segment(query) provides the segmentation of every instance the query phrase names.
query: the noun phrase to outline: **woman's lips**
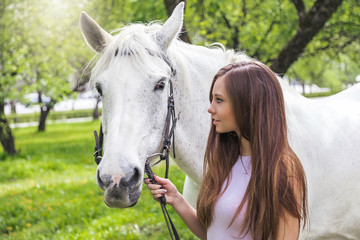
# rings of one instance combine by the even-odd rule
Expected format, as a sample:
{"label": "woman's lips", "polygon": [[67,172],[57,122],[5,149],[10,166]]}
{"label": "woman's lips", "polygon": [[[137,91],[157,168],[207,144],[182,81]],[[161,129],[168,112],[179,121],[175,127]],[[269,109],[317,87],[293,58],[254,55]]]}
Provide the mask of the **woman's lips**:
{"label": "woman's lips", "polygon": [[213,124],[215,125],[221,121],[215,120],[213,120]]}

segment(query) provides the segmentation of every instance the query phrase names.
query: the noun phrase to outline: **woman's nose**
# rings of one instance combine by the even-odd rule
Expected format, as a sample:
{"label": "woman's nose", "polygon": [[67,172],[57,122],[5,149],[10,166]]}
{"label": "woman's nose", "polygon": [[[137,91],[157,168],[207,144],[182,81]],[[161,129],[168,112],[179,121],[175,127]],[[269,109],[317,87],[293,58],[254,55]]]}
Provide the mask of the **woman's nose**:
{"label": "woman's nose", "polygon": [[214,113],[214,109],[212,105],[211,103],[208,109],[208,112],[212,114]]}

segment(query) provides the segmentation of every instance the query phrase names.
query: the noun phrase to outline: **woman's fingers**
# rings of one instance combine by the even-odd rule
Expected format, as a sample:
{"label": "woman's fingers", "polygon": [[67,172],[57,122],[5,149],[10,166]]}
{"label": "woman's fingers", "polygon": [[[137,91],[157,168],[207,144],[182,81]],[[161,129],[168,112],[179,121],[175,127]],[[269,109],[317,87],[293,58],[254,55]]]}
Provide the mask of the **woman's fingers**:
{"label": "woman's fingers", "polygon": [[168,191],[165,189],[155,189],[157,190],[152,190],[150,191],[152,195],[161,195],[166,193]]}
{"label": "woman's fingers", "polygon": [[157,201],[160,201],[160,198],[164,195],[162,195],[156,194],[158,195],[153,195],[153,199]]}
{"label": "woman's fingers", "polygon": [[[159,201],[159,197],[160,198],[164,196],[166,197],[166,202],[171,205],[173,201],[173,199],[177,197],[178,193],[178,192],[174,184],[168,179],[163,178],[159,177],[154,174],[154,180],[148,179],[144,179],[144,183],[147,184],[147,188],[150,189],[150,192],[155,200]],[[155,184],[155,180],[156,182],[158,184]]]}
{"label": "woman's fingers", "polygon": [[157,200],[158,200],[158,198],[162,197],[163,195],[164,197],[167,192],[167,190],[163,188],[162,189],[160,185],[155,185],[151,184],[153,185],[147,187],[150,189],[150,193],[152,194],[154,199]]}
{"label": "woman's fingers", "polygon": [[170,180],[165,178],[162,178],[154,174],[154,178],[159,184],[164,185],[170,182]]}
{"label": "woman's fingers", "polygon": [[147,184],[147,188],[151,190],[161,189],[163,187],[161,185],[155,184]]}
{"label": "woman's fingers", "polygon": [[[155,180],[158,184],[159,185],[169,185],[171,183],[169,179],[162,178],[157,176],[157,175],[154,174],[154,178]],[[153,184],[154,184],[154,181],[148,178],[145,178],[144,181],[144,183],[148,184],[146,185]]]}
{"label": "woman's fingers", "polygon": [[148,179],[144,179],[144,183],[146,184],[149,189],[155,187],[155,186],[159,186],[162,187],[158,184],[154,184],[153,180],[146,178]]}
{"label": "woman's fingers", "polygon": [[152,184],[153,182],[151,179],[147,178],[145,178],[144,181],[145,184]]}

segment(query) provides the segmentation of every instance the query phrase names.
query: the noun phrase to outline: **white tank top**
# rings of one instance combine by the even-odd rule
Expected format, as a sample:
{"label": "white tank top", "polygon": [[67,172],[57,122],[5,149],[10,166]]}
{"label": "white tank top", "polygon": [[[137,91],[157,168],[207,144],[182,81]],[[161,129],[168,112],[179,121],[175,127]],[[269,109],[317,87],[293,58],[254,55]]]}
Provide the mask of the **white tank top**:
{"label": "white tank top", "polygon": [[[242,210],[233,223],[229,228],[229,225],[234,216],[234,215],[244,196],[251,176],[251,156],[243,156],[238,158],[231,171],[231,177],[229,185],[225,192],[217,199],[214,206],[213,221],[207,231],[207,240],[219,240],[234,239],[251,240],[252,238],[250,231],[244,237],[244,233],[240,233],[240,228],[244,218],[247,207],[247,201]],[[226,185],[227,180],[224,181],[222,188],[222,192]]]}

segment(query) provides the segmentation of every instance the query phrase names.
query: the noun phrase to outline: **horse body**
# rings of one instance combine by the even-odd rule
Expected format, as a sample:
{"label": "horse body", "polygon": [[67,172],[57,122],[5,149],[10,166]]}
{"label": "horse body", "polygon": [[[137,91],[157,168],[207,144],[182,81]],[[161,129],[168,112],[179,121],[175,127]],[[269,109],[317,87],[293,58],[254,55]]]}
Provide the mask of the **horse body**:
{"label": "horse body", "polygon": [[326,98],[327,100],[344,101],[360,101],[360,83],[358,83],[350,87],[343,91]]}
{"label": "horse body", "polygon": [[[173,77],[175,104],[176,113],[180,113],[175,133],[176,151],[176,162],[187,175],[184,191],[184,195],[194,206],[201,182],[204,152],[211,121],[207,112],[209,91],[212,78],[221,67],[229,63],[239,61],[248,61],[249,57],[243,54],[217,48],[213,49],[191,45],[176,40],[183,20],[183,4],[179,4],[173,14],[163,26],[131,26],[122,30],[114,37],[105,32],[98,24],[84,13],[81,17],[81,27],[86,40],[93,49],[102,54],[94,69],[91,82],[103,93],[103,117],[102,121],[105,137],[105,153],[97,171],[98,184],[105,192],[105,203],[111,207],[129,207],[134,205],[140,195],[145,161],[148,156],[158,150],[166,116],[167,94],[168,80]],[[318,100],[309,100],[294,92],[280,79],[284,94],[288,127],[288,137],[291,146],[299,157],[304,167],[308,181],[310,223],[301,235],[302,239],[322,239],[333,237],[340,239],[360,239],[360,232],[358,225],[360,218],[360,188],[356,185],[360,175],[360,110],[358,101],[349,101],[357,98],[353,91],[333,98]],[[160,82],[166,83],[165,90],[154,90],[154,86]],[[171,69],[175,69],[176,73],[172,76]]]}
{"label": "horse body", "polygon": [[360,231],[358,227],[360,219],[360,200],[360,190],[357,185],[360,171],[359,145],[360,141],[360,110],[359,103],[355,101],[346,101],[347,97],[340,99],[329,99],[313,100],[292,94],[285,94],[289,143],[303,164],[306,174],[308,185],[309,218],[310,223],[307,229],[302,232],[302,239],[359,239]]}

